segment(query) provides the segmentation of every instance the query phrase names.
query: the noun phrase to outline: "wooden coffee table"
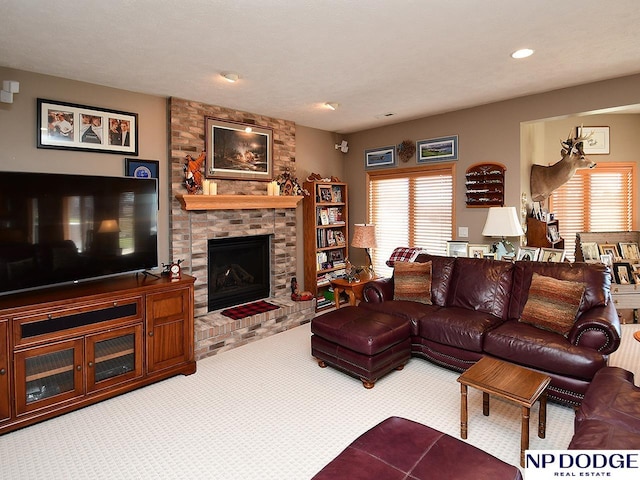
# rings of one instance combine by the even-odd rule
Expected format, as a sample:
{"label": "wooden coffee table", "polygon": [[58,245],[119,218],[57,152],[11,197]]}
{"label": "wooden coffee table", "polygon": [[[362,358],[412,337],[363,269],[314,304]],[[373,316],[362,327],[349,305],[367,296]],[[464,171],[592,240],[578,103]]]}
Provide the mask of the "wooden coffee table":
{"label": "wooden coffee table", "polygon": [[530,409],[539,398],[540,403],[539,414],[538,434],[539,438],[545,438],[546,422],[546,389],[551,380],[549,376],[503,361],[490,357],[485,356],[461,375],[457,380],[461,385],[461,438],[466,440],[468,419],[467,402],[467,389],[469,385],[483,392],[483,412],[484,416],[489,416],[489,396],[493,395],[520,405],[522,409],[520,460],[521,466],[524,466],[524,455],[529,446],[529,423]]}

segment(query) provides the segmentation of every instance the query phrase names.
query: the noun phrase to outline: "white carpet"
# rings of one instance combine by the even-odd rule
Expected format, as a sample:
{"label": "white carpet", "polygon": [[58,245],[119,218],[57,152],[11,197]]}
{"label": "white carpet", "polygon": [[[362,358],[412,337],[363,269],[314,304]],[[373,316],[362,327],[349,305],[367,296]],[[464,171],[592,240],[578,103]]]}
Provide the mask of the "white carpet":
{"label": "white carpet", "polygon": [[[365,390],[358,380],[330,368],[320,369],[310,355],[310,329],[309,324],[200,361],[197,374],[189,376],[179,376],[24,429],[0,436],[0,479],[160,479],[309,479],[360,434],[389,416],[403,416],[423,423],[459,438],[459,385],[456,381],[457,374],[420,359],[412,359],[402,372],[393,372],[379,381],[373,390]],[[518,465],[520,434],[519,407],[492,398],[491,417],[482,417],[482,393],[469,389],[469,442],[512,464]],[[567,447],[573,432],[573,410],[549,403],[546,440],[536,437],[537,406],[531,413],[531,449],[561,449]],[[617,361],[637,369],[640,345],[632,339],[623,347],[632,353],[616,354]],[[625,341],[637,326],[626,326]]]}

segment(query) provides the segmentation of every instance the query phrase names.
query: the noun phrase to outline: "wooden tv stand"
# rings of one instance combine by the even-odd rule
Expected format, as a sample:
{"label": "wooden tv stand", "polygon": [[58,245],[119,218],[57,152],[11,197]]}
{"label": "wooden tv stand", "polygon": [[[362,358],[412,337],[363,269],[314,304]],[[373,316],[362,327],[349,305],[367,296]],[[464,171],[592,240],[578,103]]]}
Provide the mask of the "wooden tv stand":
{"label": "wooden tv stand", "polygon": [[131,274],[115,278],[0,297],[0,434],[8,432],[106,399],[179,374],[189,375],[197,371],[194,356],[194,278],[186,275],[179,280]]}

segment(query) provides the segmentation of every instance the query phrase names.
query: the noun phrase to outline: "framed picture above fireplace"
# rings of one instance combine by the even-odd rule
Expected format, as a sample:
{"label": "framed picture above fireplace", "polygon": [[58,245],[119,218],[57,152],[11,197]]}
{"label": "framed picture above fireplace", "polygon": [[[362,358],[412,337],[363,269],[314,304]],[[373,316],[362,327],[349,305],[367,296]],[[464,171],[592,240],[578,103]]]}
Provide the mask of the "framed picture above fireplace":
{"label": "framed picture above fireplace", "polygon": [[273,132],[270,128],[209,117],[205,117],[206,157],[205,174],[207,178],[268,181],[273,180]]}

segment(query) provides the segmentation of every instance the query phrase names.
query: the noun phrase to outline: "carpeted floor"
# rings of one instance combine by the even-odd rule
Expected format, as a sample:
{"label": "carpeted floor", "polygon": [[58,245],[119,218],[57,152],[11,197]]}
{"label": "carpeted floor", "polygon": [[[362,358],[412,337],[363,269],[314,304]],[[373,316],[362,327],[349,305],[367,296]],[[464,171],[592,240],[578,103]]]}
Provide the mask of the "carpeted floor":
{"label": "carpeted floor", "polygon": [[[361,433],[391,415],[405,416],[459,438],[459,386],[456,373],[413,358],[402,372],[394,372],[380,380],[372,390],[365,390],[360,382],[330,368],[320,369],[310,355],[310,329],[309,324],[200,361],[197,373],[188,377],[180,376],[0,437],[0,478],[5,479],[224,479],[297,480],[310,478]],[[482,393],[469,389],[469,442],[512,464],[518,464],[520,435],[519,408],[505,402],[492,400],[491,417],[482,417]],[[573,410],[550,403],[548,410],[547,439],[539,439],[531,428],[531,449],[563,449],[569,443],[573,430]],[[623,337],[624,346],[612,359],[612,363],[634,370],[640,380],[640,343],[633,340],[632,333],[638,325],[625,325]],[[537,416],[536,407],[532,413],[532,423]]]}

